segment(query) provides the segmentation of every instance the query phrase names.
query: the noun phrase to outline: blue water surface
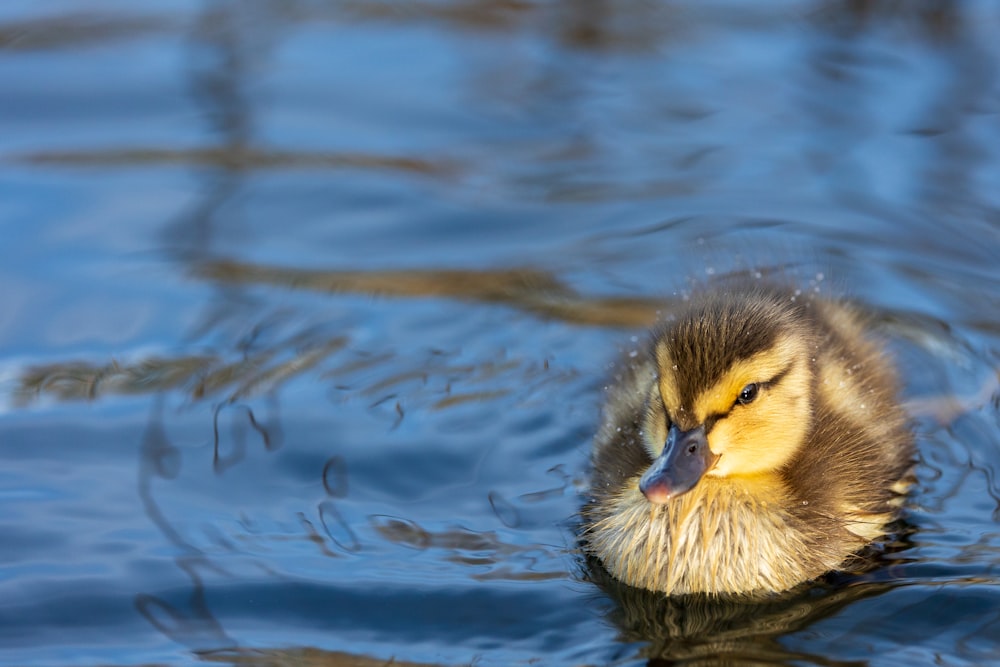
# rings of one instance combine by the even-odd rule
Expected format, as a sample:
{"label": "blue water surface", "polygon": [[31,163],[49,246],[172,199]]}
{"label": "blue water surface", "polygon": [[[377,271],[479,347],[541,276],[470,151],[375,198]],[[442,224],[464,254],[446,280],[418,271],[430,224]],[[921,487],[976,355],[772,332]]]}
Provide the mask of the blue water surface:
{"label": "blue water surface", "polygon": [[[6,2],[0,10],[0,511],[0,664],[26,665],[254,664],[549,665],[700,664],[1000,664],[1000,150],[999,15],[991,2],[600,2],[449,0],[421,2],[308,0],[93,2]],[[854,297],[880,314],[911,405],[921,459],[904,529],[875,572],[817,586],[794,600],[693,628],[703,613],[647,596],[628,597],[594,576],[578,549],[575,517],[585,493],[588,454],[612,360],[644,343],[646,326],[699,282],[774,272],[808,290]]]}

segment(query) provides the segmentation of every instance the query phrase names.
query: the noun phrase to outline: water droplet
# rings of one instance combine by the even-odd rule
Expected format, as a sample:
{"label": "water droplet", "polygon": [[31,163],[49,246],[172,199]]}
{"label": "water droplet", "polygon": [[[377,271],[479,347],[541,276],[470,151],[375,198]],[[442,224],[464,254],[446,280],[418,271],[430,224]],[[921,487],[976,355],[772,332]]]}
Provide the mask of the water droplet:
{"label": "water droplet", "polygon": [[628,356],[631,358],[633,358],[637,357],[638,353],[637,350],[634,350],[630,351]]}
{"label": "water droplet", "polygon": [[673,364],[672,367],[673,370],[678,370],[678,366],[677,364]]}

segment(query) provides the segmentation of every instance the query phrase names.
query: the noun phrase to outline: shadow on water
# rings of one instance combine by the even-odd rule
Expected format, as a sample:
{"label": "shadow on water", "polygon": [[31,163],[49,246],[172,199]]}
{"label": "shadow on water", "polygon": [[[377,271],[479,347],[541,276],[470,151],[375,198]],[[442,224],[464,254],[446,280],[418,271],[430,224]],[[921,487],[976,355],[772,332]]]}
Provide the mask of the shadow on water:
{"label": "shadow on water", "polygon": [[[640,654],[650,666],[683,665],[768,665],[798,663],[842,666],[867,664],[866,660],[841,659],[793,645],[789,645],[785,638],[807,630],[827,619],[834,618],[848,607],[917,583],[905,575],[901,566],[912,560],[907,554],[919,529],[903,518],[891,525],[891,534],[883,541],[869,546],[860,556],[851,572],[829,573],[819,581],[807,583],[787,592],[762,597],[692,595],[668,597],[656,592],[631,587],[614,579],[595,558],[586,557],[582,578],[592,582],[615,602],[606,618],[619,629],[621,641],[642,643]],[[941,572],[955,585],[983,583],[990,580]]]}
{"label": "shadow on water", "polygon": [[825,660],[820,655],[798,654],[779,642],[784,636],[807,628],[819,620],[832,616],[852,603],[885,593],[894,586],[890,581],[852,586],[811,585],[803,589],[764,600],[745,600],[721,597],[687,596],[669,598],[654,592],[628,587],[611,578],[597,563],[588,563],[592,578],[617,604],[609,619],[621,630],[621,640],[644,643],[641,654],[652,665],[682,664],[687,665],[774,664],[797,660],[815,661],[819,664],[844,665],[857,663]]}

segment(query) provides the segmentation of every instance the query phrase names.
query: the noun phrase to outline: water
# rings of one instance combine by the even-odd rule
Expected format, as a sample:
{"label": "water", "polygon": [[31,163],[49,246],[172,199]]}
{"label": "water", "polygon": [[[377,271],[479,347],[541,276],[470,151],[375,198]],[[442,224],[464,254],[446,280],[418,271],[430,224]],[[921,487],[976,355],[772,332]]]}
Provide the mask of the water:
{"label": "water", "polygon": [[[477,2],[273,2],[6,2],[0,12],[0,264],[3,404],[0,431],[0,663],[21,665],[258,664],[643,664],[652,659],[704,664],[723,660],[813,664],[1000,664],[1000,441],[996,381],[1000,358],[1000,88],[997,76],[999,15],[990,3]],[[642,341],[645,326],[693,283],[747,270],[777,270],[807,289],[850,294],[882,313],[913,407],[922,462],[903,537],[876,571],[757,609],[685,608],[593,579],[577,550],[574,529],[609,361]]]}

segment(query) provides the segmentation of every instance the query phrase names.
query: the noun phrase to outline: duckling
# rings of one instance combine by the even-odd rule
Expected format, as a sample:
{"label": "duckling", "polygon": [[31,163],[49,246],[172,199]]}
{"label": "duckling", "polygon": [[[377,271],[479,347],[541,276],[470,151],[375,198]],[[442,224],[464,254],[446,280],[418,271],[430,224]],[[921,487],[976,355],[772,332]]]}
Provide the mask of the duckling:
{"label": "duckling", "polygon": [[879,345],[868,335],[869,323],[860,310],[845,302],[804,295],[779,287],[751,283],[707,291],[690,299],[684,311],[652,331],[650,344],[620,366],[616,385],[609,389],[603,424],[594,440],[591,498],[583,509],[583,545],[615,578],[631,586],[673,594],[758,595],[784,591],[834,570],[849,568],[865,545],[885,534],[885,525],[897,517],[915,456],[906,414],[898,403],[895,372]]}

